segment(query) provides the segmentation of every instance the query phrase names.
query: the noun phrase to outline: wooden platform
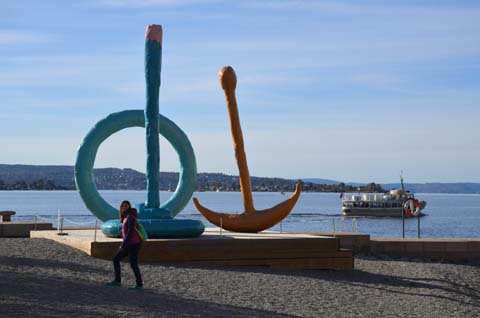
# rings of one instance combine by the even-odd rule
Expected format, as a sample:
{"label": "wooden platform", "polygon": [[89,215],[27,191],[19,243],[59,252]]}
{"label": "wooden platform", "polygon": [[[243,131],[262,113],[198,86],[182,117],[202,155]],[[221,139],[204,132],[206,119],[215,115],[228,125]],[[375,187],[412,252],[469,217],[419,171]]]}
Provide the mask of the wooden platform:
{"label": "wooden platform", "polygon": [[[207,229],[203,235],[197,238],[175,239],[152,239],[147,241],[142,248],[140,255],[140,262],[197,265],[248,266],[267,266],[278,269],[352,269],[354,265],[352,250],[340,250],[338,238],[301,234],[291,234],[271,232],[264,232],[257,234],[235,233],[224,231],[220,236],[219,228]],[[118,249],[121,240],[106,237],[98,229],[96,240],[94,242],[95,230],[67,230],[68,235],[64,236],[57,235],[57,231],[31,231],[31,238],[45,238],[54,240],[81,250],[94,257],[111,260]]]}

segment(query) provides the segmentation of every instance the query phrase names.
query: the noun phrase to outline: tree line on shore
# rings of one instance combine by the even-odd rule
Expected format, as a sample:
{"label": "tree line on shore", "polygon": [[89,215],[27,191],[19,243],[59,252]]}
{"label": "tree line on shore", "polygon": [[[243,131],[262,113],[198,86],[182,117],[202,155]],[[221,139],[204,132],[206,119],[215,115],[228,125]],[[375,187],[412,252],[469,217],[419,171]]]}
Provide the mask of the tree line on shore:
{"label": "tree line on shore", "polygon": [[57,185],[51,180],[46,180],[40,179],[30,183],[23,181],[16,182],[12,184],[7,184],[2,180],[0,180],[0,190],[73,190],[71,189]]}
{"label": "tree line on shore", "polygon": [[[0,190],[75,190],[74,166],[45,166],[0,164]],[[105,168],[95,168],[93,173],[97,190],[146,190],[146,175],[133,169]],[[239,176],[228,175],[221,173],[197,173],[196,191],[240,191]],[[253,191],[278,192],[292,192],[295,188],[296,180],[280,178],[259,177],[251,176],[251,187]],[[310,192],[328,192],[383,191],[380,186],[373,183],[363,186],[354,186],[343,183],[333,184],[321,184],[313,182],[303,182],[303,191]],[[175,191],[179,178],[179,172],[160,172],[159,181],[159,187],[161,191]]]}
{"label": "tree line on shore", "polygon": [[[75,190],[74,166],[46,166],[30,165],[0,164],[0,190]],[[106,168],[96,168],[93,172],[97,188],[102,190],[106,189],[117,190],[146,190],[146,177],[144,173],[132,169]],[[383,192],[383,189],[401,188],[399,183],[389,183],[380,185],[372,183],[368,184],[348,184],[322,179],[306,179],[303,185],[304,191],[311,192],[366,192]],[[457,182],[453,183],[405,183],[407,190],[418,193],[480,193],[480,183],[464,182]],[[197,191],[239,191],[239,177],[220,173],[197,173]],[[292,192],[295,186],[296,180],[277,178],[266,178],[251,176],[251,183],[253,191],[267,191]],[[160,190],[167,191],[174,191],[178,182],[178,172],[160,172]]]}
{"label": "tree line on shore", "polygon": [[[334,184],[318,184],[310,182],[303,182],[303,191],[308,192],[354,192],[358,191],[363,192],[384,192],[381,186],[374,183],[370,183],[364,186],[351,186],[344,183]],[[41,179],[31,182],[19,181],[9,184],[0,179],[0,190],[76,190],[75,186],[68,187],[56,184],[54,181]],[[271,178],[277,180],[262,180],[267,178],[258,178],[257,182],[252,182],[252,190],[263,192],[293,192],[295,188],[295,182],[291,180],[285,180],[285,183],[279,182],[278,178]],[[238,180],[227,182],[220,182],[215,180],[207,181],[203,180],[203,182],[197,184],[196,191],[240,191],[240,185]],[[116,186],[104,187],[98,187],[98,189],[105,190],[131,190],[127,183],[120,183]],[[175,190],[171,187],[172,183],[160,183],[160,191],[173,191]],[[134,190],[142,190],[146,188],[139,189],[135,187]]]}

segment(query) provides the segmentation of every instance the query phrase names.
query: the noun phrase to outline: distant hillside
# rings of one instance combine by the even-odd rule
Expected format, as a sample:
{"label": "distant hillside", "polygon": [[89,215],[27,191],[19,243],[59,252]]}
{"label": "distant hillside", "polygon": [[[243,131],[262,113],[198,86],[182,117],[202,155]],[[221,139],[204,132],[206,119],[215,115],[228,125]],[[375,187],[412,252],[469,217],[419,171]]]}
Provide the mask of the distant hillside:
{"label": "distant hillside", "polygon": [[[480,193],[480,183],[406,183],[405,186],[407,190],[418,193]],[[328,179],[310,178],[306,178],[302,180],[305,182],[311,182],[317,184],[329,184],[327,185],[338,184],[342,182]],[[379,184],[384,190],[397,189],[401,187],[400,183],[388,183],[386,184]],[[363,187],[367,185],[366,183],[352,182],[345,182],[345,184],[354,187]]]}
{"label": "distant hillside", "polygon": [[[406,183],[405,186],[406,189],[417,193],[480,193],[480,183],[422,183]],[[393,183],[389,184],[381,184],[384,189],[393,189],[401,187],[400,183]]]}
{"label": "distant hillside", "polygon": [[[58,190],[62,189],[69,190],[75,189],[74,172],[73,166],[53,166],[19,165],[0,164],[0,190]],[[94,170],[95,181],[98,189],[105,190],[146,190],[146,175],[133,169],[101,168]],[[362,187],[362,191],[375,189],[380,192],[382,188],[386,190],[400,187],[398,183],[384,184],[378,184],[344,183],[334,180],[314,178],[303,179],[303,188],[305,192],[347,192],[356,191],[357,187]],[[239,191],[239,177],[220,173],[197,173],[197,191]],[[408,183],[405,187],[413,192],[440,193],[480,193],[480,183]],[[297,180],[278,178],[257,177],[251,176],[252,191],[269,191],[288,192],[293,191]],[[160,172],[160,190],[174,190],[178,182],[179,174],[175,172]]]}
{"label": "distant hillside", "polygon": [[[480,194],[480,183],[405,183],[404,185],[406,189],[412,192],[417,193],[450,193],[454,194],[456,193],[475,194]],[[387,184],[380,184],[381,187],[386,190],[402,188],[400,183],[389,183]],[[356,187],[365,186],[365,183],[356,183],[352,182],[346,184]]]}
{"label": "distant hillside", "polygon": [[309,182],[317,184],[321,184],[332,185],[342,183],[339,181],[332,180],[328,179],[312,178],[304,178],[306,179],[301,179],[305,182]]}
{"label": "distant hillside", "polygon": [[[75,189],[74,170],[73,166],[52,166],[18,165],[0,164],[0,189],[9,190],[21,190],[38,189],[43,190],[66,189]],[[94,178],[98,189],[123,190],[142,190],[146,189],[146,175],[133,169],[101,168],[99,169],[94,169]],[[233,176],[220,173],[197,173],[197,190],[202,191],[239,191],[239,180],[238,176]],[[251,183],[253,191],[293,191],[295,186],[296,180],[291,180],[279,178],[268,178],[251,176]],[[179,178],[179,174],[175,172],[161,172],[159,180],[160,190],[175,190]],[[319,187],[307,184],[307,188],[314,190]]]}
{"label": "distant hillside", "polygon": [[[73,166],[51,166],[17,165],[0,164],[0,185],[17,185],[17,189],[26,189],[26,185],[43,184],[53,184],[58,189],[75,189],[74,170]],[[94,175],[96,183],[98,189],[146,189],[146,179],[145,174],[131,169],[102,168],[100,169],[94,169]],[[172,176],[167,174],[165,180]]]}

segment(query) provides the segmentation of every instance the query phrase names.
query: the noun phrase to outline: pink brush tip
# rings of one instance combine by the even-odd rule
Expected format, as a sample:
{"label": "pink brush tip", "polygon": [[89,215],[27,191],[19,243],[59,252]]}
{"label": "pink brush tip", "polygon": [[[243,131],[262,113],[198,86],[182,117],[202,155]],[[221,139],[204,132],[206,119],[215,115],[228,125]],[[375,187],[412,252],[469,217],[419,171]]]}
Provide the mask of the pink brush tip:
{"label": "pink brush tip", "polygon": [[146,40],[153,40],[159,42],[161,45],[163,35],[162,26],[153,24],[154,25],[148,25],[146,29]]}

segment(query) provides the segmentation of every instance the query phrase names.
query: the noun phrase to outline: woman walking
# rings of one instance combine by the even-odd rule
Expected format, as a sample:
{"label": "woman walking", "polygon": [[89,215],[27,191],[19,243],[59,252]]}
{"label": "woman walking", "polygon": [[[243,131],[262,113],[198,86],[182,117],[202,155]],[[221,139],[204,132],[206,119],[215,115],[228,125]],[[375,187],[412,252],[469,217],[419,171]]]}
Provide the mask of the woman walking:
{"label": "woman walking", "polygon": [[128,289],[133,290],[143,290],[143,283],[138,263],[138,255],[142,245],[142,241],[136,230],[138,223],[137,219],[138,215],[137,210],[131,207],[130,202],[125,200],[121,203],[119,211],[120,215],[120,219],[122,226],[121,231],[123,240],[119,250],[113,259],[115,274],[115,280],[106,284],[110,286],[121,286],[121,270],[120,261],[127,256],[129,256],[130,265],[134,273],[136,280],[136,285]]}

